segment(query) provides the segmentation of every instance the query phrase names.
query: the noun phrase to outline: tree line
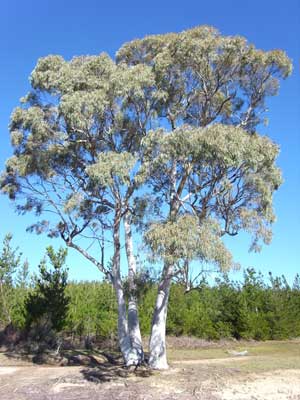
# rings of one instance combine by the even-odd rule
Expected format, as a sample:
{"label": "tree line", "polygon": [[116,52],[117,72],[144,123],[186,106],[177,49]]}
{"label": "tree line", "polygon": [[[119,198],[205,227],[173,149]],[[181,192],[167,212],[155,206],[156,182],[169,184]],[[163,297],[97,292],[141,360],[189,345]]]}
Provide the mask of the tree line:
{"label": "tree line", "polygon": [[[210,284],[206,278],[201,279],[195,288],[190,290],[180,282],[171,284],[167,325],[167,334],[178,336],[193,336],[210,340],[226,338],[265,340],[274,339],[286,339],[300,336],[300,275],[296,275],[294,282],[290,285],[284,276],[274,277],[271,272],[267,278],[252,268],[247,268],[243,274],[243,278],[237,281],[230,278],[227,273],[218,274]],[[45,336],[52,330],[72,340],[83,341],[87,344],[94,340],[99,341],[116,340],[118,311],[113,287],[109,281],[67,281],[67,270],[64,266],[66,254],[66,250],[60,249],[56,252],[49,246],[46,251],[47,258],[43,259],[39,267],[39,273],[29,280],[28,263],[21,263],[19,253],[10,246],[11,237],[7,236],[4,241],[0,261],[1,294],[0,299],[0,320],[3,329],[6,324],[11,324],[20,329],[30,330],[34,326],[43,324],[43,330],[38,331]],[[148,335],[151,326],[152,310],[155,303],[158,283],[157,278],[149,271],[143,271],[136,283],[136,295],[139,301],[140,328],[143,336]],[[129,291],[125,288],[127,305],[130,300]]]}

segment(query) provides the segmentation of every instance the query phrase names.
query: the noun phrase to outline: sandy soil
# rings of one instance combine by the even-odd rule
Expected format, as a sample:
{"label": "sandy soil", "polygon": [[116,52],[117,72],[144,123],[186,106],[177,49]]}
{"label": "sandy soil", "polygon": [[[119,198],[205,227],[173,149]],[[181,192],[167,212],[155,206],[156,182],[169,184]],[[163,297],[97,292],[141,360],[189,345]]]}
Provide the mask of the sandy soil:
{"label": "sandy soil", "polygon": [[7,400],[120,400],[245,400],[300,400],[300,369],[277,369],[265,372],[246,372],[242,369],[246,362],[253,362],[253,357],[219,359],[209,360],[190,360],[174,361],[171,368],[167,371],[154,373],[143,367],[136,372],[130,372],[126,370],[119,364],[104,363],[95,367],[78,366],[72,367],[62,367],[38,366],[28,362],[8,359],[2,355],[0,359],[0,400]]}
{"label": "sandy soil", "polygon": [[244,400],[248,399],[263,400],[296,400],[300,399],[300,370],[278,370],[259,375],[255,374],[249,376],[246,381],[239,383],[233,383],[227,384],[225,388],[218,393],[222,400]]}

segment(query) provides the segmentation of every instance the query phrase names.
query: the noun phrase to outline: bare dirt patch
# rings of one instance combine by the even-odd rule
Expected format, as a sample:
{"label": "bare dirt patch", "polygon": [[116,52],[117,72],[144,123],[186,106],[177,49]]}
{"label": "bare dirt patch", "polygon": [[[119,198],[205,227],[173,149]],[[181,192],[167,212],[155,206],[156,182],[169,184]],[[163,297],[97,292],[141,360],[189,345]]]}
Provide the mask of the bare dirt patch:
{"label": "bare dirt patch", "polygon": [[5,375],[15,373],[18,369],[19,368],[13,367],[0,367],[0,375]]}
{"label": "bare dirt patch", "polygon": [[217,364],[232,363],[230,362],[236,363],[240,363],[247,362],[254,359],[255,358],[250,356],[246,357],[230,357],[226,358],[206,359],[200,359],[186,360],[174,361],[173,360],[172,365],[195,365],[200,364],[204,365]]}
{"label": "bare dirt patch", "polygon": [[247,377],[246,381],[238,382],[228,382],[225,388],[217,392],[222,400],[244,400],[248,399],[263,400],[293,400],[300,399],[300,370],[278,370],[271,373],[265,373],[260,375],[254,374]]}
{"label": "bare dirt patch", "polygon": [[[0,353],[0,400],[106,400],[241,400],[300,400],[300,342],[281,343],[264,343],[247,346],[250,354],[244,357],[231,357],[227,349],[211,348],[207,351],[203,349],[185,350],[171,350],[171,368],[163,372],[154,372],[142,367],[135,371],[124,369],[118,357],[108,359],[104,357],[98,357],[97,362],[89,365],[69,366],[64,367],[36,365],[13,356]],[[77,358],[85,361],[87,355]],[[97,358],[97,353],[92,356]]]}

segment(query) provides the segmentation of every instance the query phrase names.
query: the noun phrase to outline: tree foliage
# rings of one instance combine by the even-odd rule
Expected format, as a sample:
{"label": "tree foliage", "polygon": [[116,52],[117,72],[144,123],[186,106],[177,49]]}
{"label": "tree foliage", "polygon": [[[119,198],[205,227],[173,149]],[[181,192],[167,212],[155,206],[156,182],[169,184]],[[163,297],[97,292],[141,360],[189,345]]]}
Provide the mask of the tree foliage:
{"label": "tree foliage", "polygon": [[[143,195],[140,190],[134,197],[135,190],[144,183],[151,184],[156,196],[153,203],[165,200],[177,214],[194,213],[202,222],[213,217],[220,226],[218,237],[225,233],[235,235],[241,228],[254,232],[254,248],[259,248],[258,239],[270,240],[269,224],[274,220],[272,209],[272,194],[281,183],[280,173],[274,164],[279,148],[267,138],[255,133],[266,111],[265,99],[277,93],[280,78],[286,78],[291,72],[291,64],[284,52],[277,50],[265,52],[256,48],[241,37],[225,37],[213,28],[204,26],[185,31],[178,34],[154,35],[125,44],[117,53],[117,64],[107,55],[74,57],[70,62],[59,56],[50,56],[40,59],[31,76],[32,91],[22,99],[23,106],[16,108],[12,115],[10,129],[15,154],[7,163],[7,168],[2,178],[2,190],[12,198],[25,199],[17,205],[20,212],[34,211],[38,216],[49,210],[57,215],[57,219],[42,219],[29,229],[39,232],[47,231],[50,236],[61,236],[70,246],[76,237],[89,229],[95,237],[99,224],[107,227],[116,208],[125,212],[128,206],[132,207],[133,214]],[[106,267],[90,257],[102,271]],[[151,131],[148,127],[159,127]]]}

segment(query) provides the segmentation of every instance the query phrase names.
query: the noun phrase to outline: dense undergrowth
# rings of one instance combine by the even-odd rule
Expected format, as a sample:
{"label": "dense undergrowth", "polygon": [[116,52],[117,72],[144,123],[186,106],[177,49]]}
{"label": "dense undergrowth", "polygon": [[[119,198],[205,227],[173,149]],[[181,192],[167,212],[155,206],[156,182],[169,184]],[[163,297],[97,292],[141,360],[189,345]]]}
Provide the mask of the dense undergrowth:
{"label": "dense undergrowth", "polygon": [[[216,278],[214,284],[208,284],[205,280],[195,289],[187,293],[183,285],[173,283],[171,290],[167,328],[167,334],[176,336],[187,335],[212,340],[222,338],[253,339],[257,340],[282,339],[300,336],[300,279],[298,274],[290,287],[284,276],[280,277],[273,277],[271,273],[267,279],[252,269],[247,269],[244,273],[243,279],[239,281],[232,280],[225,274]],[[67,312],[61,324],[63,334],[75,340],[107,339],[112,340],[116,339],[117,316],[115,296],[111,283],[95,281],[93,282],[68,282],[65,290],[68,303]],[[28,306],[28,302],[38,290],[37,283],[28,284],[12,281],[9,285],[3,286],[5,294],[0,300],[0,320],[3,329],[9,323],[22,330],[33,317],[27,314],[32,312],[32,307]],[[150,332],[151,317],[157,289],[156,283],[153,279],[140,290],[140,307],[139,311],[142,334],[146,336]],[[44,315],[50,312],[44,304]],[[57,301],[54,306],[59,307]]]}

